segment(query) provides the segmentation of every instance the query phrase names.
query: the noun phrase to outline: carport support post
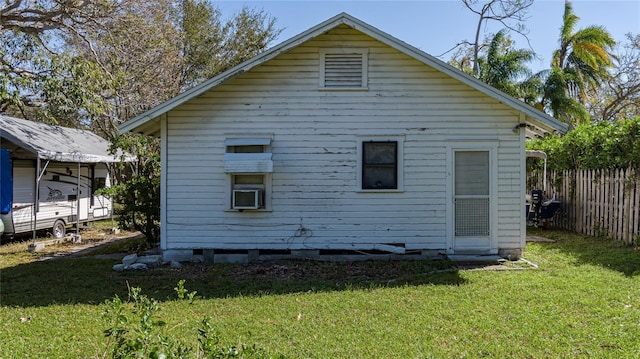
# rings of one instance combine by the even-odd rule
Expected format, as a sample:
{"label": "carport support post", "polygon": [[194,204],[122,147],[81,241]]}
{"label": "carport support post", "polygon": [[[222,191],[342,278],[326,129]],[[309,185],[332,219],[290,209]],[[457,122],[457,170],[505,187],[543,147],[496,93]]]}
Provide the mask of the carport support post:
{"label": "carport support post", "polygon": [[36,166],[34,190],[34,202],[32,207],[33,209],[33,221],[32,219],[33,227],[33,241],[35,245],[37,227],[37,213],[39,210],[39,201],[40,181],[50,162],[48,159],[45,163],[44,168],[40,169],[41,165],[39,154],[37,154],[36,161]]}
{"label": "carport support post", "polygon": [[32,236],[33,244],[35,244],[36,238],[37,218],[39,194],[40,172],[40,168],[41,164],[39,154],[36,154],[36,164],[35,181],[34,186],[33,207],[32,205],[33,211],[33,219],[32,223],[33,223],[32,229],[33,231]]}
{"label": "carport support post", "polygon": [[78,162],[77,167],[77,194],[76,192],[77,197],[77,201],[76,232],[76,236],[74,241],[80,241],[79,226],[80,209],[81,193],[81,166],[80,162]]}

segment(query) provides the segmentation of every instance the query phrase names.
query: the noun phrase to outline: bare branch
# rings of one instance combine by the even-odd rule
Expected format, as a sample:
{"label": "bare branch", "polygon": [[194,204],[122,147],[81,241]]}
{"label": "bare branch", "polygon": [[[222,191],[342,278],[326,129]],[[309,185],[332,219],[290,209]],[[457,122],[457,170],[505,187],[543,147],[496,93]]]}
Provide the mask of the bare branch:
{"label": "bare branch", "polygon": [[477,0],[461,0],[465,7],[478,16],[478,21],[476,25],[473,47],[473,72],[476,77],[479,71],[478,60],[479,53],[482,46],[480,43],[480,35],[482,30],[482,26],[489,21],[496,21],[502,24],[506,28],[523,36],[531,48],[530,40],[528,39],[526,28],[523,23],[528,19],[527,12],[528,8],[533,5],[533,0],[490,0],[482,3]]}

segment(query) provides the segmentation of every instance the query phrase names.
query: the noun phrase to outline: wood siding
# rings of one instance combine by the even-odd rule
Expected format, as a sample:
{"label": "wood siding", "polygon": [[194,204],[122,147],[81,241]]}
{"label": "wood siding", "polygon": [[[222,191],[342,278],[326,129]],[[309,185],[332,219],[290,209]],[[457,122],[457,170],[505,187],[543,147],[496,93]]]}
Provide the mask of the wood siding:
{"label": "wood siding", "polygon": [[[497,145],[497,191],[491,199],[497,201],[495,219],[497,242],[500,248],[523,248],[521,171],[523,137],[513,131],[521,116],[517,111],[353,29],[338,27],[275,58],[174,109],[167,114],[166,171],[166,249],[212,248],[227,249],[368,249],[375,243],[401,243],[408,249],[447,249],[447,201],[446,184],[451,175],[446,172],[447,148],[449,141],[488,141]],[[269,211],[230,211],[225,193],[231,190],[224,170],[225,140],[228,135],[272,133],[271,207]],[[403,190],[378,193],[361,191],[357,182],[357,136],[403,136]],[[333,47],[368,48],[368,82],[366,90],[334,91],[319,88],[319,50]]]}

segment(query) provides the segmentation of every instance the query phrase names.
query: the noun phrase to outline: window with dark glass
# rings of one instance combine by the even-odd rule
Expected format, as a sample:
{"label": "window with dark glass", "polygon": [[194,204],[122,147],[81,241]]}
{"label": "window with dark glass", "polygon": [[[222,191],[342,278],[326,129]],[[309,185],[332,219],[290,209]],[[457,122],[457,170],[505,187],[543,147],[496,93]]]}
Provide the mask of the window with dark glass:
{"label": "window with dark glass", "polygon": [[398,145],[396,141],[380,142],[371,141],[362,143],[362,152],[363,156],[362,163],[362,189],[398,189],[398,184],[397,168],[398,166]]}

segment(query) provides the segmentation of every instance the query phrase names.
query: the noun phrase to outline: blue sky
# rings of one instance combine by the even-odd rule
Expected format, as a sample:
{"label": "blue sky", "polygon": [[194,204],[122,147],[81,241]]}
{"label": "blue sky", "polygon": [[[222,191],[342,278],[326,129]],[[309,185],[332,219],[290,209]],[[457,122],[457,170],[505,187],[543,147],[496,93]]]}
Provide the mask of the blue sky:
{"label": "blue sky", "polygon": [[[393,36],[434,56],[441,55],[463,40],[472,40],[477,22],[477,16],[464,7],[460,0],[369,1],[309,1],[305,0],[291,1],[255,1],[213,1],[214,5],[221,9],[223,16],[229,16],[237,12],[244,5],[263,10],[277,20],[277,26],[285,29],[273,45],[281,42],[341,12],[346,12]],[[577,28],[581,28],[591,25],[602,25],[619,41],[624,41],[624,33],[640,33],[640,0],[601,0],[597,1],[573,0],[574,13],[580,17]],[[530,17],[526,23],[532,48],[540,59],[530,64],[531,69],[537,70],[548,68],[552,51],[556,48],[564,9],[564,0],[536,0],[528,12]],[[528,44],[519,35],[513,34],[519,48],[527,48]],[[497,32],[501,27],[496,23],[489,26],[486,30],[490,32]],[[450,53],[439,58],[446,61],[450,58]]]}

